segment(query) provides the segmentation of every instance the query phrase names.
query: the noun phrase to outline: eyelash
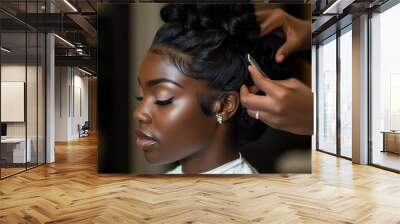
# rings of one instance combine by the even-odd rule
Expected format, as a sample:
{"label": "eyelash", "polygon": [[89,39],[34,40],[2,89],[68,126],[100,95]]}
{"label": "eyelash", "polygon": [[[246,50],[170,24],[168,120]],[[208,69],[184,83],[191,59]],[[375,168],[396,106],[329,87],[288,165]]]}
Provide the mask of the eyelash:
{"label": "eyelash", "polygon": [[171,99],[164,100],[160,101],[162,100],[156,100],[155,103],[156,104],[160,106],[164,106],[170,104],[171,104],[174,98],[174,97],[169,98]]}
{"label": "eyelash", "polygon": [[[170,104],[171,104],[174,98],[175,97],[172,97],[166,100],[156,100],[155,103],[156,105],[163,106]],[[140,101],[143,100],[143,97],[136,97],[135,96],[136,100]]]}

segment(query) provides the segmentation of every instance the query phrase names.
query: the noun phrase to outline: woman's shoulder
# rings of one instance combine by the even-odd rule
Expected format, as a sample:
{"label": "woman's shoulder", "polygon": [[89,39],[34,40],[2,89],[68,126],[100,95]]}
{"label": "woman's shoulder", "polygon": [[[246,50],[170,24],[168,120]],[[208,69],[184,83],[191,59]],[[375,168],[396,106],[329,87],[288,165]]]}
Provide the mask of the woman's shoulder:
{"label": "woman's shoulder", "polygon": [[258,174],[258,172],[246,159],[242,158],[239,164],[228,171],[231,174]]}
{"label": "woman's shoulder", "polygon": [[183,166],[179,165],[173,169],[166,172],[166,174],[182,174],[182,167]]}
{"label": "woman's shoulder", "polygon": [[[258,174],[258,171],[240,154],[240,157],[237,159],[229,162],[211,170],[205,172],[200,174]],[[168,174],[183,174],[182,171],[182,167],[183,166],[179,165],[178,166],[171,170],[165,173]]]}
{"label": "woman's shoulder", "polygon": [[225,164],[224,165],[205,173],[206,174],[258,174],[258,172],[245,158],[244,159],[240,153],[240,157],[239,158],[235,160]]}

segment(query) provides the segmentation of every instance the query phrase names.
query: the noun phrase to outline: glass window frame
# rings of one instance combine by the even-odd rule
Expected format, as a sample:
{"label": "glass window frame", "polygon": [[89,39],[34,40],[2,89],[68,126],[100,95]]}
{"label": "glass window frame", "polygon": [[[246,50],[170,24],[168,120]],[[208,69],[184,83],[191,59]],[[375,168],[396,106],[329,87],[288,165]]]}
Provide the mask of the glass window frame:
{"label": "glass window frame", "polygon": [[[319,99],[320,97],[320,92],[319,92],[321,80],[319,79],[321,78],[320,73],[320,64],[321,66],[320,57],[320,45],[324,45],[333,41],[337,42],[335,43],[336,53],[338,45],[337,40],[337,35],[336,33],[332,35],[321,41],[317,44],[316,51],[316,64],[317,62],[316,69],[316,98],[317,102],[316,107],[317,120],[316,129],[316,149],[319,151],[333,155],[336,155],[337,151],[337,127],[335,127],[336,131],[335,130],[336,134],[335,143],[336,153],[334,153],[320,147],[321,143],[320,142],[320,132],[321,130],[319,129],[320,125],[320,121],[319,117],[320,111],[320,106],[321,100]],[[336,91],[335,89],[336,94],[335,99],[337,101],[337,57],[336,55],[335,66],[336,77],[335,81]],[[334,115],[337,116],[337,110]],[[337,102],[335,106],[337,107]]]}
{"label": "glass window frame", "polygon": [[[316,74],[316,115],[317,113],[316,120],[316,150],[320,152],[326,153],[331,155],[346,159],[347,160],[352,160],[352,158],[343,155],[341,148],[341,130],[340,107],[341,102],[340,97],[341,93],[340,88],[341,81],[340,76],[341,76],[340,57],[340,37],[348,32],[352,32],[352,22],[330,36],[322,40],[316,44],[316,70],[315,68]],[[334,153],[325,150],[320,148],[319,137],[319,121],[320,123],[319,116],[319,101],[318,97],[319,93],[318,94],[319,84],[319,68],[320,64],[319,59],[319,45],[324,44],[331,41],[336,41],[336,101],[336,152]]]}
{"label": "glass window frame", "polygon": [[[47,155],[46,151],[47,147],[47,133],[46,129],[47,123],[47,116],[46,112],[47,104],[46,98],[47,94],[47,84],[46,80],[47,74],[47,33],[37,29],[27,24],[23,25],[24,30],[15,31],[15,33],[23,33],[25,36],[25,86],[24,114],[25,132],[25,167],[23,170],[10,174],[6,176],[2,174],[2,169],[0,165],[0,180],[2,180],[34,168],[38,167],[47,163]],[[28,78],[27,80],[28,68],[28,33],[36,35],[36,50],[35,48],[36,56],[36,67],[35,71],[36,75],[36,92],[31,94],[36,95],[36,136],[32,137],[36,139],[37,143],[36,152],[36,160],[34,165],[28,167],[27,155],[27,151],[28,143],[27,145],[28,136],[27,127],[28,129],[27,102],[27,86]],[[39,73],[39,66],[43,66],[41,72],[43,89],[42,96],[45,99],[41,99],[43,104],[41,105],[44,115],[39,115],[39,83],[38,79]],[[41,116],[42,121],[41,121],[44,128],[43,133],[43,143],[41,151],[43,152],[42,158],[39,161],[39,146],[38,142],[39,136],[39,116]],[[1,67],[3,66],[2,62],[3,62],[1,54],[0,55],[0,82],[1,80]],[[5,31],[0,30],[0,45],[2,45],[1,38],[3,33],[10,33]],[[39,10],[38,4],[42,1],[32,2],[37,4],[36,9],[38,14]],[[39,56],[44,63],[45,64],[39,64]],[[44,49],[39,48],[39,41],[40,41],[42,46],[40,46]],[[44,55],[38,55],[40,51]],[[1,144],[0,146],[0,158],[1,156]],[[27,11],[27,7],[25,4],[25,8]],[[39,36],[43,37],[39,40],[39,37]],[[31,156],[33,152],[32,150]],[[1,111],[1,104],[0,109]],[[46,9],[47,12],[47,6]]]}
{"label": "glass window frame", "polygon": [[[337,116],[338,130],[337,134],[338,138],[338,155],[342,158],[349,159],[347,160],[352,160],[352,157],[350,157],[343,155],[342,150],[342,141],[341,137],[342,129],[341,106],[342,101],[341,92],[342,94],[341,86],[343,79],[341,78],[342,76],[342,71],[341,50],[340,52],[341,46],[341,37],[347,33],[352,31],[352,23],[351,23],[339,31],[339,35],[337,38],[338,44],[337,59],[338,57],[337,66],[338,70],[336,71],[338,72],[337,83],[338,87],[337,88],[338,90],[337,95],[338,99],[337,104],[338,102],[337,109]],[[353,151],[351,148],[351,152]]]}
{"label": "glass window frame", "polygon": [[368,12],[368,30],[367,34],[368,38],[368,67],[367,71],[368,79],[368,127],[367,125],[368,133],[368,151],[367,156],[368,154],[367,161],[368,165],[372,166],[397,173],[400,173],[400,170],[385,166],[381,164],[375,163],[373,161],[373,138],[372,115],[373,117],[372,108],[372,96],[373,92],[372,83],[373,69],[372,65],[373,51],[372,47],[373,43],[372,24],[373,14],[379,14],[383,13],[388,10],[397,5],[400,4],[397,0],[389,0],[382,5]]}

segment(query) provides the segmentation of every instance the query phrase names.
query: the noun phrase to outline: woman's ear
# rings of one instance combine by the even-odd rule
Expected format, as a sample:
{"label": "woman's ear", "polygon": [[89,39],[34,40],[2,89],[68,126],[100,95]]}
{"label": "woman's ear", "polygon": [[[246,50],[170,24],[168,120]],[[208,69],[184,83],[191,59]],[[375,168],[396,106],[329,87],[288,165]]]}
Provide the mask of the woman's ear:
{"label": "woman's ear", "polygon": [[235,114],[240,104],[240,97],[238,92],[234,91],[231,91],[224,93],[221,97],[219,101],[220,102],[219,112],[223,117],[223,121],[227,121],[232,118]]}

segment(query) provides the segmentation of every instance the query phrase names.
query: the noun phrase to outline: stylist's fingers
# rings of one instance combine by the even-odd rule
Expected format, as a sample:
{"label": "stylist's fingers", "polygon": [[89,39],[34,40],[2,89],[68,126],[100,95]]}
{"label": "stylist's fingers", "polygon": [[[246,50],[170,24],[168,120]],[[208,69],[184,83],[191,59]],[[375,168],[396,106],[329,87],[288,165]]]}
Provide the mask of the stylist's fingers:
{"label": "stylist's fingers", "polygon": [[309,87],[299,80],[295,78],[288,78],[290,79],[282,80],[277,81],[280,85],[286,87],[290,89],[296,89],[300,90],[309,91]]}
{"label": "stylist's fingers", "polygon": [[275,9],[273,10],[268,10],[260,11],[255,13],[257,20],[260,24],[260,36],[263,36],[280,27],[283,25],[283,21],[284,13],[279,9]]}
{"label": "stylist's fingers", "polygon": [[285,43],[280,47],[276,53],[275,58],[275,60],[279,63],[281,63],[285,58],[286,57],[292,53],[295,48],[295,47],[292,41],[288,39],[287,39]]}
{"label": "stylist's fingers", "polygon": [[274,103],[273,99],[269,96],[263,96],[257,95],[250,93],[248,88],[246,85],[242,85],[240,91],[240,100],[243,107],[250,109],[267,111],[272,110],[269,108],[273,108],[274,104]]}
{"label": "stylist's fingers", "polygon": [[251,86],[249,89],[249,92],[255,94],[259,92],[260,90],[257,86],[253,85],[255,86]]}
{"label": "stylist's fingers", "polygon": [[[266,113],[258,110],[247,109],[247,112],[249,116],[255,119],[258,119],[265,122],[264,120],[267,120],[268,117]],[[257,118],[257,114],[258,112],[258,116]]]}
{"label": "stylist's fingers", "polygon": [[249,71],[254,83],[257,87],[259,89],[268,95],[268,94],[273,95],[275,95],[275,93],[280,92],[282,91],[282,87],[278,84],[273,81],[275,80],[271,80],[263,76],[254,66],[250,65],[248,67]]}
{"label": "stylist's fingers", "polygon": [[276,81],[280,84],[279,85],[286,87],[290,89],[295,89],[299,87],[299,85],[301,85],[305,86],[305,84],[301,83],[298,79],[294,78],[288,78],[290,79]]}
{"label": "stylist's fingers", "polygon": [[[255,119],[257,119],[265,123],[274,128],[281,128],[284,124],[282,123],[283,119],[273,113],[269,112],[261,111],[257,110],[247,109],[247,112],[249,116]],[[258,112],[258,116],[257,114]]]}

